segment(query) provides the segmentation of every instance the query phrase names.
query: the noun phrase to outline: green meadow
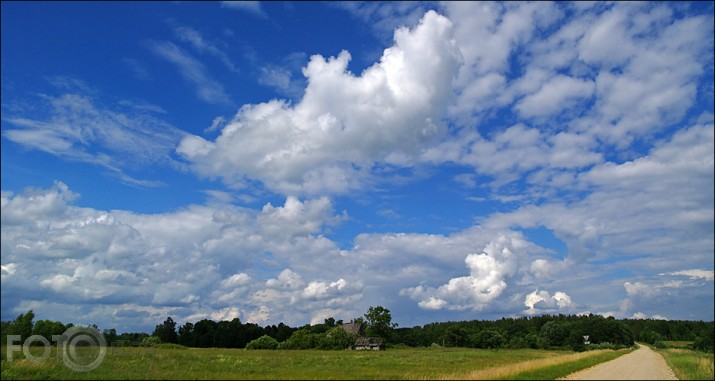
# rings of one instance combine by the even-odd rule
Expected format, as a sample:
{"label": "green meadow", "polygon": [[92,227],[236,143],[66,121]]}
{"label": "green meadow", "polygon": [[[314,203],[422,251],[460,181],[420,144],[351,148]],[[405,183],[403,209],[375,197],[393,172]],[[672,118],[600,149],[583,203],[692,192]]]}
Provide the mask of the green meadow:
{"label": "green meadow", "polygon": [[[86,372],[76,372],[65,366],[53,346],[50,355],[41,361],[32,361],[24,356],[22,351],[14,352],[12,361],[7,360],[6,348],[2,346],[2,379],[221,379],[448,379],[554,379],[603,361],[607,361],[630,351],[601,350],[584,352],[527,349],[499,350],[457,348],[393,348],[383,351],[257,350],[210,348],[107,348],[107,355],[97,369]],[[31,348],[31,354],[42,358],[43,347]],[[88,347],[77,351],[92,351]],[[89,353],[90,358],[98,352]]]}
{"label": "green meadow", "polygon": [[683,380],[713,380],[715,376],[714,367],[715,355],[711,352],[693,351],[690,347],[693,341],[664,341],[666,348],[652,348],[662,354],[678,379]]}

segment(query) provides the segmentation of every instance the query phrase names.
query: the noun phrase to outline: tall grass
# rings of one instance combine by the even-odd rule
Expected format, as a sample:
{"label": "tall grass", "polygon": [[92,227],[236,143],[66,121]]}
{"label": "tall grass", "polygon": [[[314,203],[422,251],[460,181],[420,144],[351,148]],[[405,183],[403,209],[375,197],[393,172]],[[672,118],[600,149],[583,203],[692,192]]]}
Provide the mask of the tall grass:
{"label": "tall grass", "polygon": [[678,379],[685,380],[713,380],[715,376],[714,373],[714,354],[701,352],[688,349],[676,348],[658,349],[657,351],[665,357],[666,361],[673,371]]}

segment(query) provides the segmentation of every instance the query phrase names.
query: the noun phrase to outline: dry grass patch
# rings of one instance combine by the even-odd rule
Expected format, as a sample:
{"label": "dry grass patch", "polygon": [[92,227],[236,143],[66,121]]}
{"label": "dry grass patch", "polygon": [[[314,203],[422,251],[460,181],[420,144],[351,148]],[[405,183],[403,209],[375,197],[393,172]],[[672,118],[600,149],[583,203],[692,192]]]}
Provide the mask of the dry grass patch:
{"label": "dry grass patch", "polygon": [[565,354],[547,358],[533,360],[529,360],[507,365],[481,369],[466,373],[454,374],[438,378],[443,380],[456,379],[472,379],[476,380],[485,379],[494,379],[507,378],[519,374],[533,371],[539,369],[564,363],[573,362],[607,352],[613,352],[610,350],[595,350],[585,352]]}

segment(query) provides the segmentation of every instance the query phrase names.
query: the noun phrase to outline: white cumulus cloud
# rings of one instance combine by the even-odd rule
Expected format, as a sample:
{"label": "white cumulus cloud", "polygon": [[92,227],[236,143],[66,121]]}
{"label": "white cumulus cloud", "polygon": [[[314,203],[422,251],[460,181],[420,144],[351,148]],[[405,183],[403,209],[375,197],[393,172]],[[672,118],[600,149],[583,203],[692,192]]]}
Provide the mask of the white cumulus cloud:
{"label": "white cumulus cloud", "polygon": [[487,245],[481,254],[469,254],[464,260],[469,271],[469,275],[450,279],[447,283],[436,288],[419,286],[403,289],[401,293],[417,301],[420,307],[426,309],[442,309],[463,310],[468,309],[479,310],[484,308],[501,295],[507,287],[507,279],[515,275],[518,265],[518,257],[527,244],[518,237],[502,235]]}
{"label": "white cumulus cloud", "polygon": [[368,68],[358,77],[347,70],[351,55],[345,50],[336,57],[325,58],[315,54],[303,70],[308,82],[303,98],[295,105],[279,100],[243,106],[233,120],[226,125],[216,141],[208,141],[198,136],[190,136],[184,139],[177,149],[200,175],[218,176],[230,183],[239,183],[243,178],[259,179],[270,189],[289,194],[343,193],[369,183],[373,166],[377,164],[406,165],[406,159],[419,154],[424,145],[441,137],[444,130],[442,120],[445,106],[451,95],[451,83],[462,61],[461,55],[452,38],[452,25],[449,19],[429,11],[412,31],[402,27],[395,32],[395,44],[384,52],[379,62]]}
{"label": "white cumulus cloud", "polygon": [[572,305],[572,301],[570,296],[564,292],[558,291],[551,295],[545,290],[540,291],[537,289],[531,293],[527,294],[524,300],[524,304],[528,309],[524,312],[531,315],[538,313],[553,312],[553,311],[566,309]]}

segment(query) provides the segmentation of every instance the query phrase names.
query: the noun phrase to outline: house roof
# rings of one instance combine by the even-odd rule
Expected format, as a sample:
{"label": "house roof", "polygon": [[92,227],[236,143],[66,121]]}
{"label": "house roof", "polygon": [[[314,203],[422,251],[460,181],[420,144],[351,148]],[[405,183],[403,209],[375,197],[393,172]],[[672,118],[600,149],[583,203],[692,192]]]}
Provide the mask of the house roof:
{"label": "house roof", "polygon": [[347,323],[342,325],[343,329],[349,334],[355,335],[359,335],[361,327],[361,324],[357,323],[354,323],[350,322],[352,323]]}
{"label": "house roof", "polygon": [[383,344],[384,340],[383,338],[377,337],[360,337],[356,339],[355,345],[357,346],[378,345],[378,346]]}

